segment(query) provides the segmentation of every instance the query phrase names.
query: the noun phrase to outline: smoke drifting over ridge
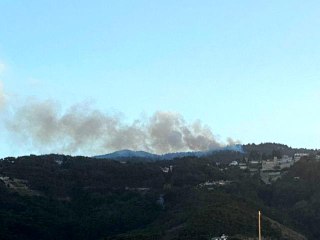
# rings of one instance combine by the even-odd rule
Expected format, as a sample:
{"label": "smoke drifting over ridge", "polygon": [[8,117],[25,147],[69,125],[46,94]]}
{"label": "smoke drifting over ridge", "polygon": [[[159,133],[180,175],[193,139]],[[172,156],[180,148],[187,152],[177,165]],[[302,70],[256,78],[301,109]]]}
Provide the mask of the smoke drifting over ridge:
{"label": "smoke drifting over ridge", "polygon": [[[98,111],[85,104],[73,106],[66,111],[62,113],[59,105],[51,101],[39,102],[32,101],[16,109],[10,120],[7,124],[7,128],[13,136],[17,137],[27,144],[41,151],[51,151],[75,154],[81,152],[88,152],[96,154],[120,149],[143,150],[155,153],[162,153],[182,151],[195,151],[212,149],[221,147],[224,145],[216,140],[211,130],[199,121],[188,124],[181,115],[176,113],[159,111],[154,113],[151,117],[138,119],[129,124],[125,123],[121,117],[107,114]],[[232,139],[227,141],[231,143]]]}

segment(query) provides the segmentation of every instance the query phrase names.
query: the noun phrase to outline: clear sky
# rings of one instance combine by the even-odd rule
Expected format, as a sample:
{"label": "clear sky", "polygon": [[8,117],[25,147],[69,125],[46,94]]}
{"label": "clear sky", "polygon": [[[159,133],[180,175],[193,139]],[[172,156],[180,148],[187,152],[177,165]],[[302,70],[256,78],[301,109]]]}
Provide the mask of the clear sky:
{"label": "clear sky", "polygon": [[[16,141],[6,126],[11,119],[16,107],[31,99],[38,101],[50,100],[58,103],[64,109],[83,102],[92,102],[93,107],[104,113],[121,113],[127,123],[144,115],[150,116],[158,111],[168,111],[181,114],[187,123],[199,120],[210,128],[213,134],[222,142],[230,137],[243,143],[278,142],[297,147],[320,148],[320,30],[320,2],[311,0],[231,1],[220,0],[194,1],[163,0],[159,1],[141,0],[90,1],[0,0],[0,81],[5,99],[0,115],[0,156],[41,153],[36,147]],[[83,154],[95,154],[90,151]]]}

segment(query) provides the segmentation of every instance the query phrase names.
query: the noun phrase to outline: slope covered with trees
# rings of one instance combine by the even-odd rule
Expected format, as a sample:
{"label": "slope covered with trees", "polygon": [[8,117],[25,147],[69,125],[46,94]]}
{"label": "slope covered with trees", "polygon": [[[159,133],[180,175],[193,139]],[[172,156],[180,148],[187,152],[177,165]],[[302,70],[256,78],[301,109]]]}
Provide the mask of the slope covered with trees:
{"label": "slope covered with trees", "polygon": [[0,160],[0,239],[150,239],[209,239],[224,233],[236,239],[244,239],[257,236],[257,210],[263,210],[263,234],[271,239],[306,239],[303,235],[311,239],[319,239],[320,197],[319,175],[320,164],[313,156],[303,159],[292,167],[283,178],[271,185],[265,185],[258,176],[227,165],[231,161],[236,160],[240,161],[251,153],[222,152],[201,158],[190,157],[172,160],[149,162],[119,162],[110,160],[58,155],[28,156],[16,158],[8,158]]}

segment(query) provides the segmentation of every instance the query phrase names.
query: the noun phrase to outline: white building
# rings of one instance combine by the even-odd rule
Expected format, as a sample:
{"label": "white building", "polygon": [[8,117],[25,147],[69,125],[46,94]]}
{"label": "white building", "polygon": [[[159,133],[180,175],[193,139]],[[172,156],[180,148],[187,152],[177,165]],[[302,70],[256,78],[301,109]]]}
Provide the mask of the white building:
{"label": "white building", "polygon": [[238,164],[238,162],[237,161],[233,161],[228,165],[231,166],[237,166]]}
{"label": "white building", "polygon": [[242,170],[246,170],[248,167],[246,163],[239,163],[239,168]]}
{"label": "white building", "polygon": [[280,169],[290,168],[294,163],[294,162],[291,157],[289,157],[286,155],[284,155],[280,160],[279,158],[278,162]]}
{"label": "white building", "polygon": [[262,161],[262,171],[268,171],[275,170],[273,169],[277,166],[277,162],[268,160],[266,161]]}
{"label": "white building", "polygon": [[286,168],[290,168],[294,163],[293,159],[290,157],[286,155],[285,155],[280,159],[279,159],[276,157],[275,156],[273,160],[262,161],[262,171],[266,171],[279,170],[279,169],[281,170]]}

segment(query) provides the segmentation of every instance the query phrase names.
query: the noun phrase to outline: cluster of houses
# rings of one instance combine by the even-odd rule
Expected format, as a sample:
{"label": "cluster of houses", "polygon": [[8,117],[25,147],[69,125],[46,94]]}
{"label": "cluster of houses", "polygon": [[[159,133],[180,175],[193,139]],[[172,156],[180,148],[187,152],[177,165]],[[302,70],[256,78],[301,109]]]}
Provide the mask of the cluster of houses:
{"label": "cluster of houses", "polygon": [[211,240],[227,240],[228,238],[228,236],[224,234],[222,236],[218,237],[212,237]]}
{"label": "cluster of houses", "polygon": [[207,181],[203,183],[200,183],[199,186],[201,188],[205,187],[208,190],[213,190],[215,186],[216,187],[228,185],[232,183],[232,181],[226,180],[220,180],[218,181]]}
{"label": "cluster of houses", "polygon": [[[274,157],[273,159],[263,160],[253,160],[249,161],[246,158],[246,162],[238,163],[237,161],[233,161],[228,165],[231,166],[237,166],[242,170],[248,170],[252,175],[255,174],[259,173],[262,181],[267,184],[269,184],[274,181],[275,181],[280,178],[282,173],[287,169],[291,167],[298,161],[303,157],[310,155],[306,153],[297,153],[292,157],[290,157],[286,155],[284,155],[280,158]],[[316,157],[320,159],[320,156]]]}

